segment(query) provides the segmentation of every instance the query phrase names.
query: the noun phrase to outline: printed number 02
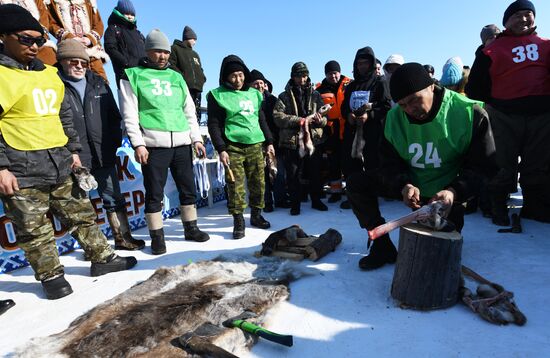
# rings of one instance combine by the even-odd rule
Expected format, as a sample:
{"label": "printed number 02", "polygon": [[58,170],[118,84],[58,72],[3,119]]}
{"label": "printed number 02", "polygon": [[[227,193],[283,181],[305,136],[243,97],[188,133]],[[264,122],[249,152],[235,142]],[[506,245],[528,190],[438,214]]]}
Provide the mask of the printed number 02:
{"label": "printed number 02", "polygon": [[35,109],[38,115],[57,114],[58,111],[55,106],[57,99],[57,93],[52,89],[46,89],[45,91],[36,87],[32,92]]}
{"label": "printed number 02", "polygon": [[523,62],[527,59],[531,60],[532,61],[536,61],[539,59],[538,46],[537,44],[530,44],[526,46],[525,47],[521,46],[516,47],[512,49],[512,51],[516,56],[512,58],[515,63],[519,63]]}
{"label": "printed number 02", "polygon": [[426,154],[424,159],[424,163],[418,162],[424,154],[423,147],[418,143],[412,143],[409,147],[409,153],[414,154],[411,160],[411,166],[417,168],[425,168],[425,164],[432,164],[434,168],[439,168],[442,162],[438,154],[437,148],[434,149],[433,142],[428,142],[426,146]]}

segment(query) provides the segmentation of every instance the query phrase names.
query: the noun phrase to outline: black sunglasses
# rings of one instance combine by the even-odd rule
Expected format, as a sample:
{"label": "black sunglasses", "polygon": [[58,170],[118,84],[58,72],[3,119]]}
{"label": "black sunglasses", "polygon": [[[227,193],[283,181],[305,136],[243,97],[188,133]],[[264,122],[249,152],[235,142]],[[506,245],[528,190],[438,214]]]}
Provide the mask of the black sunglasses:
{"label": "black sunglasses", "polygon": [[23,35],[15,33],[14,35],[17,37],[19,43],[26,46],[30,47],[34,45],[35,44],[39,47],[43,46],[46,42],[45,38],[41,36],[39,37],[33,37],[25,35]]}

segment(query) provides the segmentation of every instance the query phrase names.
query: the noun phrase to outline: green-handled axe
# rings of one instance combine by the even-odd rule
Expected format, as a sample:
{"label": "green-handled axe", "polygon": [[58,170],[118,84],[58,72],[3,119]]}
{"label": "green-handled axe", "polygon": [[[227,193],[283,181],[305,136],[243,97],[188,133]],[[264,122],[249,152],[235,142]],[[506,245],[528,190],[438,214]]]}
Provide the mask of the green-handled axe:
{"label": "green-handled axe", "polygon": [[239,328],[244,331],[258,336],[270,341],[284,345],[289,347],[293,346],[293,335],[283,335],[275,333],[263,328],[256,325],[245,320],[246,318],[250,318],[256,315],[252,312],[246,312],[236,317],[231,318],[223,322],[222,325],[229,328]]}

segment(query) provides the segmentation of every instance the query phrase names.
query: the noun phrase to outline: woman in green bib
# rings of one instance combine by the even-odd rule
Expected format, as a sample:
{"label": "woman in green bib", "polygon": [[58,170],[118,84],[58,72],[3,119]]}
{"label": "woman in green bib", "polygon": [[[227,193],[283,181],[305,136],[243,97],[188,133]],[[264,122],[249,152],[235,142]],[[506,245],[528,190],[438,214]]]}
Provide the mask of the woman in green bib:
{"label": "woman in green bib", "polygon": [[[228,55],[222,62],[220,74],[219,87],[209,92],[207,96],[208,106],[208,129],[214,146],[224,166],[229,169],[226,174],[228,193],[228,211],[234,218],[233,239],[239,239],[245,237],[245,224],[243,215],[246,205],[245,178],[249,193],[249,205],[251,209],[251,225],[265,229],[270,228],[270,223],[263,218],[261,211],[264,207],[264,193],[265,189],[264,172],[265,163],[262,145],[267,144],[267,151],[274,153],[271,134],[262,109],[263,96],[259,91],[246,85],[250,80],[250,71],[239,57],[234,55]],[[234,181],[230,178],[229,171],[234,174]]]}
{"label": "woman in green bib", "polygon": [[[384,223],[377,200],[378,196],[401,198],[408,207],[416,209],[432,201],[442,201],[447,210],[449,219],[460,232],[464,224],[464,208],[462,204],[479,190],[480,176],[491,178],[496,174],[495,147],[488,116],[480,102],[471,100],[455,92],[436,86],[421,64],[409,63],[401,66],[393,73],[390,83],[391,96],[398,105],[388,112],[381,150],[381,168],[376,171],[369,171],[351,176],[347,182],[350,204],[362,228],[370,230]],[[388,234],[374,240],[369,255],[362,258],[359,263],[360,269],[371,270],[396,261],[397,251]]]}

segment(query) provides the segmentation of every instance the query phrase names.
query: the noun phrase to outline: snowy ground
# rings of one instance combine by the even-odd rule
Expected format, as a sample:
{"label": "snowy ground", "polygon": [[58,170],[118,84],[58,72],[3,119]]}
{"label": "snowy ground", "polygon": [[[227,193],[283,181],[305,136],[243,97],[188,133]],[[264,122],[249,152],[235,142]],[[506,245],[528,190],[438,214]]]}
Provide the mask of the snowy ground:
{"label": "snowy ground", "polygon": [[[316,263],[305,260],[304,264],[318,269],[315,275],[303,278],[291,284],[291,298],[272,310],[266,328],[294,336],[294,347],[288,348],[260,340],[251,352],[250,357],[328,357],[397,356],[420,357],[550,357],[550,306],[546,301],[550,295],[550,226],[527,220],[522,221],[524,234],[496,234],[497,228],[478,213],[466,216],[462,262],[487,278],[514,292],[518,305],[528,318],[526,326],[495,326],[484,321],[460,304],[446,310],[423,312],[400,309],[389,295],[394,266],[387,266],[371,273],[358,270],[357,262],[366,249],[366,232],[360,229],[351,211],[340,210],[337,204],[329,204],[329,212],[312,211],[305,202],[300,216],[292,218],[284,208],[265,215],[275,231],[298,222],[308,234],[319,235],[331,226],[340,231],[344,239],[336,251]],[[15,299],[16,306],[0,316],[0,356],[9,356],[11,351],[33,337],[46,336],[63,330],[79,315],[150,276],[157,267],[175,265],[212,258],[227,252],[253,253],[271,231],[247,228],[246,238],[236,241],[231,239],[232,222],[223,202],[212,207],[199,210],[199,225],[212,235],[207,243],[189,243],[181,240],[183,230],[178,219],[170,219],[166,223],[168,253],[161,256],[151,256],[148,248],[136,254],[140,263],[132,270],[95,278],[89,277],[89,263],[82,260],[82,250],[61,257],[66,269],[66,277],[73,287],[73,294],[57,301],[46,301],[39,283],[35,281],[30,267],[0,276],[0,299]],[[381,200],[382,212],[388,220],[409,212],[401,203]],[[146,228],[136,232],[136,237],[148,239]],[[390,235],[397,244],[398,231]]]}

